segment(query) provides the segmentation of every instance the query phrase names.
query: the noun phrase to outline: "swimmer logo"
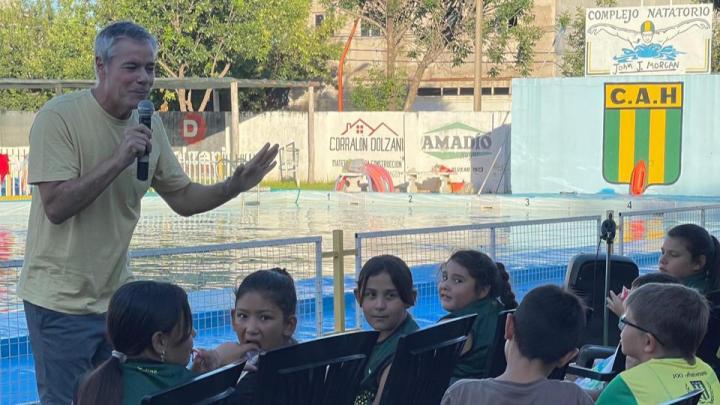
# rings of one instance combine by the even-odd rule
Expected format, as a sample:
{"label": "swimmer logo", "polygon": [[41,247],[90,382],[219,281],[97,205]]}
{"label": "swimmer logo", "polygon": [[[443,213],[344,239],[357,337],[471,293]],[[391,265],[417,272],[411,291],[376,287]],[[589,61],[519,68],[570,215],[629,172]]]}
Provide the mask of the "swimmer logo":
{"label": "swimmer logo", "polygon": [[683,94],[683,82],[669,82],[667,83],[605,83],[603,162],[603,176],[607,182],[617,184],[629,184],[631,194],[642,194],[649,185],[667,185],[675,183],[680,177]]}

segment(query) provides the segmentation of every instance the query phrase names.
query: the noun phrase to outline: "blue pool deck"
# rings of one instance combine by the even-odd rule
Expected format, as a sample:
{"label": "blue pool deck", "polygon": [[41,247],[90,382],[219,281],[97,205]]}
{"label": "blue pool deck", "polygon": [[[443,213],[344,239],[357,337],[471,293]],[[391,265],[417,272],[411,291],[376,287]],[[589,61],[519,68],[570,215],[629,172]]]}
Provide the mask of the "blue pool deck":
{"label": "blue pool deck", "polygon": [[[20,312],[0,313],[0,405],[24,403],[37,401],[34,366],[29,348],[24,313]],[[230,309],[233,304],[233,291],[229,288],[222,290],[205,290],[189,292],[189,298],[194,316],[194,326],[197,332],[195,347],[208,348],[223,342],[237,340],[231,325]],[[535,252],[537,263],[518,268],[511,268],[511,282],[518,301],[531,289],[542,284],[562,284],[565,278],[566,264],[553,259],[557,251]],[[421,327],[433,324],[445,314],[437,298],[437,277],[438,263],[412,267],[415,288],[418,290],[418,302],[410,311]],[[311,279],[296,280],[296,287],[299,292],[298,307],[303,309],[298,315],[298,327],[295,336],[300,341],[316,338],[315,296],[302,291],[314,291],[316,280]],[[323,277],[322,318],[323,334],[332,333],[334,329],[333,283],[331,277]],[[356,307],[353,292],[355,285],[354,276],[345,276],[345,307],[346,329],[356,328]],[[639,263],[656,263],[659,253],[652,253],[633,258]],[[653,266],[641,267],[641,273],[653,270]],[[368,327],[364,320],[362,327]]]}

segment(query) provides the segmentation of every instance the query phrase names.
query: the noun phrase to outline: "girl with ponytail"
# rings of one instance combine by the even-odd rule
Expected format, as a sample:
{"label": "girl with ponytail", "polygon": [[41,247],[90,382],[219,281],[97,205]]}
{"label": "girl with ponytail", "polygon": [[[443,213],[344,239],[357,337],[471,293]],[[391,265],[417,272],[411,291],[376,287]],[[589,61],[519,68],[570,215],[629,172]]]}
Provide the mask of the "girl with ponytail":
{"label": "girl with ponytail", "polygon": [[695,289],[704,294],[720,289],[720,244],[717,238],[711,235],[704,228],[694,224],[683,224],[671,228],[663,242],[659,264],[659,271],[678,277],[684,285]]}
{"label": "girl with ponytail", "polygon": [[442,307],[450,313],[440,320],[451,319],[470,314],[478,314],[460,359],[453,372],[453,379],[468,378],[485,378],[485,367],[488,348],[494,337],[498,315],[503,310],[518,307],[509,284],[509,276],[502,264],[497,264],[486,254],[473,250],[461,250],[456,252],[442,265],[438,286]]}
{"label": "girl with ponytail", "polygon": [[79,387],[77,405],[102,404],[112,405],[129,404],[139,404],[143,396],[186,382],[196,375],[185,367],[190,360],[195,332],[193,328],[191,312],[186,293],[183,289],[173,284],[151,281],[136,281],[121,286],[111,298],[107,315],[107,332],[113,348],[112,356],[86,377]]}

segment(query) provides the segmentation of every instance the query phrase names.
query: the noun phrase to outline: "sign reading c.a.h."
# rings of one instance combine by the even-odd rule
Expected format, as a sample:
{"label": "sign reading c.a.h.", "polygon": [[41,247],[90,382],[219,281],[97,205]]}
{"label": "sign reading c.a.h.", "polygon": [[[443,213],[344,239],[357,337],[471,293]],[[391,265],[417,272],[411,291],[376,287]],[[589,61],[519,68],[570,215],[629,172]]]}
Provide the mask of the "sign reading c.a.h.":
{"label": "sign reading c.a.h.", "polygon": [[608,183],[621,184],[629,184],[637,180],[636,176],[642,176],[643,186],[641,192],[649,185],[667,185],[676,182],[680,177],[683,94],[683,82],[670,82],[668,83],[606,83],[604,94],[603,176]]}

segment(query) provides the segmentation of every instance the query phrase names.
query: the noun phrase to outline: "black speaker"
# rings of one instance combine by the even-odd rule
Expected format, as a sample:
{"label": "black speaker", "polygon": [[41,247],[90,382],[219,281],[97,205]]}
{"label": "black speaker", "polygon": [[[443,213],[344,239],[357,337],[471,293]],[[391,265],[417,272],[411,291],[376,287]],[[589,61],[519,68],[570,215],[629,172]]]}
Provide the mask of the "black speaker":
{"label": "black speaker", "polygon": [[[602,345],[603,336],[603,313],[606,302],[604,294],[606,259],[606,254],[580,254],[573,257],[568,264],[565,280],[565,287],[582,299],[587,307],[587,326],[584,330],[580,345],[589,344]],[[609,288],[618,295],[624,287],[629,289],[633,280],[639,276],[639,270],[637,265],[631,258],[612,254],[610,266],[610,279]],[[617,326],[619,318],[610,311],[608,323],[608,345],[616,346],[619,342],[620,331]]]}

